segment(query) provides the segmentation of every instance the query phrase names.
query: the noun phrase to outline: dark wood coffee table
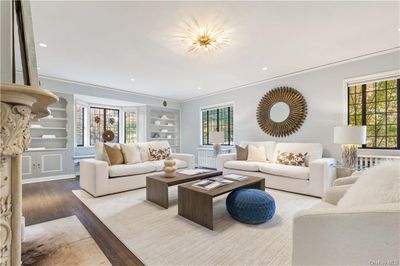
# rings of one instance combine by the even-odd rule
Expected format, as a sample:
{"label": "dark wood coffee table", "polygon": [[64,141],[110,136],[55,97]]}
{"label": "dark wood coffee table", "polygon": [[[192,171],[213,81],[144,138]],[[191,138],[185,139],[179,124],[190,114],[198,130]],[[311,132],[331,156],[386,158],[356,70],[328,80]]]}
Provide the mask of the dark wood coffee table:
{"label": "dark wood coffee table", "polygon": [[169,207],[168,192],[168,187],[189,182],[198,180],[217,176],[222,175],[221,171],[211,170],[207,172],[194,175],[185,175],[180,173],[176,173],[176,176],[172,178],[166,178],[163,174],[150,176],[147,176],[146,181],[146,199],[161,206],[162,207],[167,208]]}
{"label": "dark wood coffee table", "polygon": [[265,179],[261,177],[250,177],[244,181],[235,181],[234,183],[219,187],[208,191],[194,186],[191,183],[178,186],[178,214],[194,222],[213,230],[213,198],[232,191],[233,190],[239,188],[253,188],[265,191]]}

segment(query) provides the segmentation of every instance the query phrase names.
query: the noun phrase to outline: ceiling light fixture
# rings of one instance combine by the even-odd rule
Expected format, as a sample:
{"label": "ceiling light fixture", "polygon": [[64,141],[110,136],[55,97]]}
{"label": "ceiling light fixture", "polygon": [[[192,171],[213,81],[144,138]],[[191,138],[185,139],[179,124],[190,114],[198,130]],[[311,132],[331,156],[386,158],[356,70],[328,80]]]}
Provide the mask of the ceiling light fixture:
{"label": "ceiling light fixture", "polygon": [[226,45],[230,43],[230,39],[228,38],[228,34],[224,28],[220,25],[216,23],[208,23],[200,24],[197,20],[193,18],[192,22],[185,22],[183,28],[183,32],[176,37],[184,42],[189,46],[188,51],[191,52],[196,52],[205,51],[207,52],[219,49]]}
{"label": "ceiling light fixture", "polygon": [[47,44],[43,43],[39,43],[39,46],[42,47],[46,48],[47,46]]}
{"label": "ceiling light fixture", "polygon": [[40,70],[40,66],[37,66],[37,70]]}
{"label": "ceiling light fixture", "polygon": [[201,90],[203,88],[199,87],[198,86],[198,90]]}
{"label": "ceiling light fixture", "polygon": [[131,78],[130,81],[134,82],[136,80],[133,78]]}
{"label": "ceiling light fixture", "polygon": [[264,71],[268,70],[268,69],[266,66],[261,69]]}

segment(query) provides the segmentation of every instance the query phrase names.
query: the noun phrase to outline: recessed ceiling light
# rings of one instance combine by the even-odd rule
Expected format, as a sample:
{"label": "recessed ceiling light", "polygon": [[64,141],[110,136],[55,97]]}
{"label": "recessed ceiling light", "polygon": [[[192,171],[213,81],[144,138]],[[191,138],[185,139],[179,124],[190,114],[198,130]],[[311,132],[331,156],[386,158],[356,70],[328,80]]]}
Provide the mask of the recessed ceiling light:
{"label": "recessed ceiling light", "polygon": [[398,31],[400,31],[400,28],[398,28]]}
{"label": "recessed ceiling light", "polygon": [[261,69],[264,71],[266,71],[268,68],[266,66]]}
{"label": "recessed ceiling light", "polygon": [[37,70],[40,70],[40,66],[37,66]]}
{"label": "recessed ceiling light", "polygon": [[47,46],[47,44],[43,43],[39,43],[39,46],[42,47],[46,48]]}
{"label": "recessed ceiling light", "polygon": [[203,88],[199,87],[196,89],[200,90]]}
{"label": "recessed ceiling light", "polygon": [[133,78],[129,79],[133,82],[136,80]]}

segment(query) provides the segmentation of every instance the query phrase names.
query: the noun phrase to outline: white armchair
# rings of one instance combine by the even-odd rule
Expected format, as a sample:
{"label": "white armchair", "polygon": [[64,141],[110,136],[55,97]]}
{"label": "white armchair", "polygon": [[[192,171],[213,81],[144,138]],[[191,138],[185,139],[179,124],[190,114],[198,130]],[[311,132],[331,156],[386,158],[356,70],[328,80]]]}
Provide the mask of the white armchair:
{"label": "white armchair", "polygon": [[343,197],[357,177],[352,177],[340,181],[351,185],[334,186],[325,193],[322,202],[310,209],[301,211],[295,215],[293,227],[293,254],[292,261],[293,265],[393,265],[399,262],[400,252],[400,202],[346,207],[337,206],[338,201]]}

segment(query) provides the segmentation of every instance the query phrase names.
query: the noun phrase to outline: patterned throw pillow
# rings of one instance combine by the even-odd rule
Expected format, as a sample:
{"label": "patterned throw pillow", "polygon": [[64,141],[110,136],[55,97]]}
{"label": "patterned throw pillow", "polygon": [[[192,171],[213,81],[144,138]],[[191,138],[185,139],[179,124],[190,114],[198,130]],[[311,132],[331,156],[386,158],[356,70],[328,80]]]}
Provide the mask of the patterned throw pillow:
{"label": "patterned throw pillow", "polygon": [[303,153],[284,152],[280,152],[278,149],[278,154],[277,158],[276,163],[280,164],[296,166],[305,166],[305,163],[306,157],[308,153],[307,152],[303,154]]}
{"label": "patterned throw pillow", "polygon": [[149,148],[150,159],[151,161],[158,160],[163,160],[170,156],[171,154],[170,146],[166,148],[161,148],[157,149]]}

